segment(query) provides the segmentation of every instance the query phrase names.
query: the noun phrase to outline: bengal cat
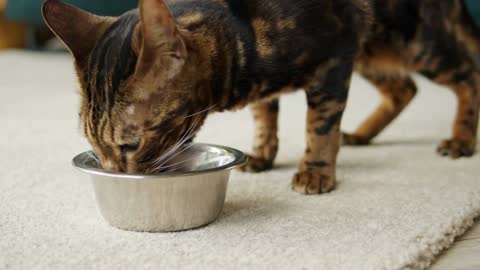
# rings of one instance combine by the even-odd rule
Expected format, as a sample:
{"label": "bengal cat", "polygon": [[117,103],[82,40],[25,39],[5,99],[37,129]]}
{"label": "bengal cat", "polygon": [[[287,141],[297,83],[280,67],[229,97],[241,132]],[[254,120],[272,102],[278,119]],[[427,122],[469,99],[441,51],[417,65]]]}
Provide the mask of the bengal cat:
{"label": "bengal cat", "polygon": [[[452,57],[442,60],[445,55],[442,49],[421,25],[430,23],[423,19],[404,29],[397,16],[390,18],[381,12],[382,8],[393,13],[396,4],[404,3],[407,8],[422,7],[413,1],[379,1],[373,5],[367,0],[187,0],[141,0],[139,8],[116,18],[96,16],[56,0],[46,0],[43,9],[44,18],[50,27],[72,52],[81,88],[81,127],[105,170],[133,173],[155,173],[162,170],[163,161],[191,141],[209,113],[236,110],[251,104],[255,119],[256,134],[254,151],[243,170],[256,172],[271,169],[278,149],[277,127],[278,95],[301,89],[305,91],[308,105],[307,114],[306,152],[292,181],[292,189],[303,194],[316,194],[332,191],[336,181],[335,170],[341,135],[340,125],[348,94],[350,79],[356,62],[359,70],[380,82],[390,82],[403,68],[392,68],[392,72],[381,73],[372,66],[388,64],[382,71],[389,70],[393,59],[412,61],[427,74],[439,81],[455,81],[459,94],[464,100],[476,95],[476,75],[470,59],[464,55],[466,50],[454,50],[457,42],[445,47],[464,56],[454,65],[450,63]],[[406,88],[391,89],[395,93],[394,104],[403,106],[411,93],[410,80],[404,79]],[[476,137],[463,130],[445,148],[453,153],[458,145],[465,145],[465,138]],[[432,33],[440,33],[447,21],[436,22],[438,14],[430,14]],[[470,102],[467,115],[471,118],[469,133],[473,130],[473,119],[478,115],[478,103]],[[365,139],[360,133],[345,136],[346,142],[355,143]],[[407,48],[415,52],[415,57],[392,57]],[[430,1],[418,1],[441,7],[447,6]],[[450,28],[449,41],[458,41]],[[465,28],[463,37],[470,37],[470,28]],[[466,127],[463,113],[459,124]],[[380,122],[381,115],[370,122]],[[372,24],[375,15],[378,23]],[[452,71],[445,66],[458,68]],[[424,9],[419,15],[430,11]]]}

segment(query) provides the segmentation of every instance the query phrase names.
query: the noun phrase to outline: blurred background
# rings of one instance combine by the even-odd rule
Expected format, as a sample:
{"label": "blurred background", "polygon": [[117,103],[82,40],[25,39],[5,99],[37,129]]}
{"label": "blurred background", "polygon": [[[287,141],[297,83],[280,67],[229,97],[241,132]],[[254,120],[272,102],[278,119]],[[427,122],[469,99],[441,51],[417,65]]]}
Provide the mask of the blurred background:
{"label": "blurred background", "polygon": [[[0,50],[5,49],[13,49],[48,50],[64,50],[62,44],[58,41],[44,24],[41,14],[41,6],[44,0],[0,0]],[[113,16],[117,16],[126,11],[137,7],[138,0],[65,0],[63,1],[74,5],[98,15]],[[480,0],[464,0],[474,19],[480,27]]]}
{"label": "blurred background", "polygon": [[[44,24],[41,14],[41,6],[44,0],[0,0],[0,50],[9,49],[49,50],[55,50],[64,51],[63,46],[54,36]],[[108,16],[117,16],[128,10],[135,8],[137,5],[137,0],[64,0],[67,2],[96,14]]]}

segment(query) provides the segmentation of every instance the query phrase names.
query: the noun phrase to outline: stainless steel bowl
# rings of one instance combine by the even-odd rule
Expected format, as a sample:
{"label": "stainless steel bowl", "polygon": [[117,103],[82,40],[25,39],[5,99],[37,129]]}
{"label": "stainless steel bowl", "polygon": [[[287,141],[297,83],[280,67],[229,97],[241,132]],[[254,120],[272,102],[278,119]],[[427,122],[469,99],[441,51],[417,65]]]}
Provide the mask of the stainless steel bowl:
{"label": "stainless steel bowl", "polygon": [[223,207],[229,178],[232,169],[245,163],[247,157],[241,152],[231,148],[205,144],[195,144],[187,150],[179,154],[171,164],[180,162],[181,166],[171,173],[155,175],[134,175],[107,172],[102,169],[92,152],[84,152],[73,159],[74,166],[91,176],[97,201],[101,214],[114,227],[127,230],[149,232],[167,232],[191,229],[211,223],[219,216]]}

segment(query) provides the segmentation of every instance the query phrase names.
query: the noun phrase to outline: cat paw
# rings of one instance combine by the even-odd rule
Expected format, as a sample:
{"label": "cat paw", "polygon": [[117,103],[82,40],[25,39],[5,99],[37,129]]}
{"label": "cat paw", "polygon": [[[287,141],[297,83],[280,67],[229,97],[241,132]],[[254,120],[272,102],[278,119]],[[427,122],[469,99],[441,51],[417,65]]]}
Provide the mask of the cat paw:
{"label": "cat paw", "polygon": [[333,190],[335,186],[335,179],[329,176],[323,174],[317,173],[310,171],[302,171],[297,173],[293,176],[292,183],[292,189],[296,192],[307,195],[312,194],[318,194],[325,193],[329,192]]}
{"label": "cat paw", "polygon": [[473,141],[465,141],[454,139],[450,140],[445,140],[438,146],[437,151],[440,155],[444,156],[448,156],[452,158],[453,159],[457,159],[463,157],[470,157],[474,155],[475,151],[476,143]]}
{"label": "cat paw", "polygon": [[370,140],[368,139],[357,135],[345,133],[342,133],[342,144],[345,145],[353,145],[355,146],[366,145],[370,144]]}
{"label": "cat paw", "polygon": [[260,157],[256,157],[248,155],[248,159],[246,163],[246,164],[241,167],[240,168],[241,171],[246,172],[256,173],[265,171],[269,170],[273,168],[273,161],[268,160],[264,160],[266,159]]}

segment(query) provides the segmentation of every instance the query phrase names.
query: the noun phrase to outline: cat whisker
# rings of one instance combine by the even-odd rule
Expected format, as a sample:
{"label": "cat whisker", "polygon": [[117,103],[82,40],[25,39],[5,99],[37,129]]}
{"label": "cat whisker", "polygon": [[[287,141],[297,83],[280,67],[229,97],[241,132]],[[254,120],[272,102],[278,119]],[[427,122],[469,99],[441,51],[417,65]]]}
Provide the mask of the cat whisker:
{"label": "cat whisker", "polygon": [[[196,158],[189,158],[175,163],[163,166],[154,170],[154,171],[158,172],[162,170],[169,169],[168,171],[161,172],[164,173],[165,173],[169,171],[173,171],[179,168],[174,168],[179,165],[184,164],[195,159]],[[179,167],[180,168],[183,166]]]}
{"label": "cat whisker", "polygon": [[[157,167],[157,171],[159,169],[162,169],[166,167],[164,166],[167,162],[171,160],[180,154],[191,148],[194,144],[192,144],[185,146],[185,147],[176,153],[172,156],[170,157]],[[168,167],[173,165],[166,165]]]}
{"label": "cat whisker", "polygon": [[175,168],[170,169],[161,173],[162,174],[166,174],[177,171],[179,169],[183,167],[182,165],[181,167]]}
{"label": "cat whisker", "polygon": [[154,165],[159,163],[161,162],[173,152],[176,151],[176,147],[187,137],[190,131],[193,127],[193,125],[189,127],[189,128],[185,133],[180,140],[171,146],[165,153],[158,157],[156,161],[153,163]]}
{"label": "cat whisker", "polygon": [[[198,125],[201,121],[201,117],[195,119],[191,126],[190,126],[180,140],[176,143],[165,153],[159,157],[156,161],[151,164],[155,166],[159,164],[163,164],[164,161],[168,159],[173,155],[174,155],[177,150],[186,142],[193,137],[194,133],[194,131]],[[201,112],[205,114],[206,111]]]}
{"label": "cat whisker", "polygon": [[100,164],[100,162],[98,158],[93,154],[91,152],[87,152],[87,155],[91,158],[95,160],[96,162]]}
{"label": "cat whisker", "polygon": [[172,147],[168,148],[170,149],[162,155],[154,162],[153,161],[153,165],[156,165],[162,162],[167,158],[173,154],[174,154],[177,149],[185,142],[189,139],[188,137],[192,131],[193,131],[200,121],[200,119],[196,119],[194,122],[188,129],[179,141],[175,143]]}
{"label": "cat whisker", "polygon": [[[155,170],[156,172],[156,170],[167,162],[179,154],[183,152],[187,149],[191,147],[193,144],[188,145],[184,147],[185,148],[178,152],[174,152],[177,151],[180,147],[184,146],[185,141],[186,142],[194,136],[193,132],[190,132],[190,134],[180,141],[177,143],[177,147],[175,147],[175,151],[167,157],[163,158],[161,162],[157,162],[152,165],[156,166],[152,169]],[[160,163],[160,165],[157,164]]]}
{"label": "cat whisker", "polygon": [[208,111],[214,108],[217,104],[215,104],[203,110],[192,114],[185,117],[185,118],[189,118],[203,113]]}

